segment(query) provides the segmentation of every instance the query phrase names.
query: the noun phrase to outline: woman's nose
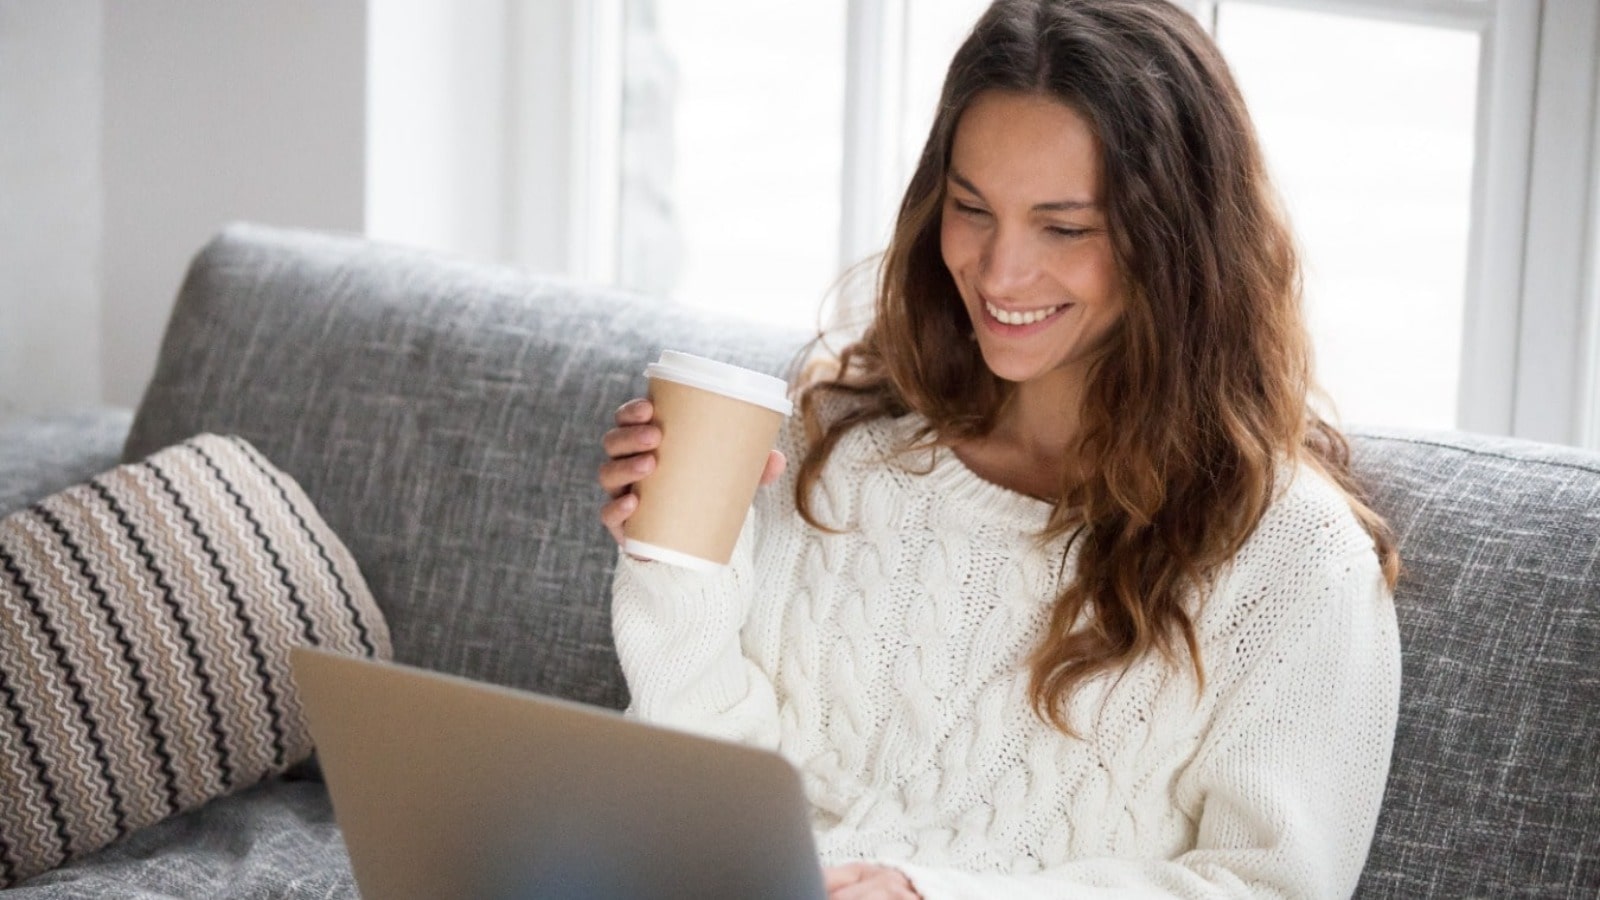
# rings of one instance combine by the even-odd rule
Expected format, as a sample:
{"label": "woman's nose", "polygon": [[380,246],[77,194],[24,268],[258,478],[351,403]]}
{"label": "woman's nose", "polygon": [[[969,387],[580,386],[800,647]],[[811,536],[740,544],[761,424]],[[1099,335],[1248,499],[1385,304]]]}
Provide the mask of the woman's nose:
{"label": "woman's nose", "polygon": [[1001,228],[992,232],[984,252],[980,273],[982,277],[982,290],[993,297],[1005,297],[1029,286],[1038,273],[1037,248],[1021,234]]}

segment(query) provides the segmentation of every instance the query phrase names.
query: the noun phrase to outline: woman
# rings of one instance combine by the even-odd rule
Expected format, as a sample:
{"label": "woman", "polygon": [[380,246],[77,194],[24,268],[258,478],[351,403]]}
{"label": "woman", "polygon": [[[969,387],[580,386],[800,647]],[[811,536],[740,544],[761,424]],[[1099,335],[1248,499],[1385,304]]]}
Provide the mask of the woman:
{"label": "woman", "polygon": [[[999,0],[953,58],[938,112],[884,258],[873,323],[827,374],[802,383],[799,419],[776,452],[730,568],[710,576],[623,557],[614,586],[614,632],[637,716],[779,749],[803,772],[831,896],[952,898],[1108,896],[1349,896],[1364,865],[1385,783],[1398,704],[1399,655],[1391,592],[1398,563],[1390,534],[1355,492],[1343,439],[1309,408],[1310,368],[1293,243],[1272,195],[1242,100],[1213,42],[1168,0]],[[618,537],[660,436],[645,400],[619,409],[599,478],[612,497],[601,518]]]}

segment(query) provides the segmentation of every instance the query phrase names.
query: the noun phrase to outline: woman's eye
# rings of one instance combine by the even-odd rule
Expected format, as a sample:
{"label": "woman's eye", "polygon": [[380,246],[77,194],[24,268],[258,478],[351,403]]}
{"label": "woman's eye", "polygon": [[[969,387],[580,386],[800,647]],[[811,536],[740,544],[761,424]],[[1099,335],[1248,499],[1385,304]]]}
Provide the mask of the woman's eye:
{"label": "woman's eye", "polygon": [[986,211],[981,208],[963,202],[959,200],[952,200],[953,205],[957,212],[963,215],[970,216],[981,216],[986,214]]}
{"label": "woman's eye", "polygon": [[1076,228],[1065,226],[1049,226],[1045,229],[1052,235],[1069,238],[1076,238],[1081,237],[1090,233],[1090,229]]}

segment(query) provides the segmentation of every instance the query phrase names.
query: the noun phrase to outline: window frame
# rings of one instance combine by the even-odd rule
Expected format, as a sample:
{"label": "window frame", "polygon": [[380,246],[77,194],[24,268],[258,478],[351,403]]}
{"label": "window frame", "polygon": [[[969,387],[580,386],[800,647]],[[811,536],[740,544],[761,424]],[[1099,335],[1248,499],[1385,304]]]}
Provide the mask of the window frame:
{"label": "window frame", "polygon": [[897,166],[905,72],[905,41],[908,15],[905,0],[847,0],[844,152],[842,161],[839,260],[841,270],[881,250],[893,223],[882,211],[896,209],[903,187]]}
{"label": "window frame", "polygon": [[1587,0],[1178,0],[1214,29],[1218,3],[1249,3],[1472,30],[1481,37],[1474,164],[1457,425],[1465,430],[1600,447],[1600,303],[1595,284],[1595,230],[1600,227],[1600,184],[1590,162],[1597,137],[1595,56],[1600,47],[1600,15]]}
{"label": "window frame", "polygon": [[621,181],[620,155],[623,91],[623,0],[543,0],[537,3],[506,3],[504,9],[506,31],[514,46],[506,76],[512,101],[507,104],[509,173],[503,217],[511,261],[535,270],[588,281],[611,283],[617,279],[617,243]]}

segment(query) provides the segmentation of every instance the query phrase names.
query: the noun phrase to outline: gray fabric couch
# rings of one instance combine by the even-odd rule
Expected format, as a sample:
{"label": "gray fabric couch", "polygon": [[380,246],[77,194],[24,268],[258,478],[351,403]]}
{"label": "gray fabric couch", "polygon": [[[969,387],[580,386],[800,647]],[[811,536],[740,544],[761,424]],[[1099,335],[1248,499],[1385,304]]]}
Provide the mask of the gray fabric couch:
{"label": "gray fabric couch", "polygon": [[[240,434],[299,482],[355,557],[387,617],[401,661],[615,708],[627,700],[609,638],[607,587],[616,550],[596,521],[598,442],[616,405],[642,391],[641,367],[664,346],[699,352],[782,374],[804,337],[715,318],[649,300],[338,236],[235,225],[200,252],[179,295],[152,383],[135,413],[95,411],[0,425],[0,514],[125,460],[136,459],[201,431]],[[1600,882],[1600,454],[1463,433],[1360,432],[1354,440],[1361,477],[1399,534],[1406,568],[1397,597],[1404,648],[1404,689],[1394,766],[1360,897],[1596,897]],[[354,897],[354,886],[326,795],[314,777],[280,778],[148,829],[14,890],[19,900],[74,897]]]}

